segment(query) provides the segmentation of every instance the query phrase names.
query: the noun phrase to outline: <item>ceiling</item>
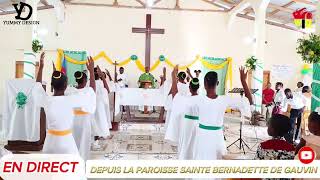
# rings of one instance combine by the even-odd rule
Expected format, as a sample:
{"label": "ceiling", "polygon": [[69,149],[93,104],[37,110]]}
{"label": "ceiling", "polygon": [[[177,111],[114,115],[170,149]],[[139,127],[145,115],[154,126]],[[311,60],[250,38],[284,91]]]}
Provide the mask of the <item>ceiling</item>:
{"label": "ceiling", "polygon": [[[62,0],[66,5],[91,6],[102,6],[120,8],[152,9],[165,10],[188,11],[211,12],[223,12],[227,13],[244,0]],[[300,31],[293,23],[292,13],[296,10],[301,8],[305,8],[315,16],[316,4],[318,0],[270,0],[267,10],[267,18],[266,23],[276,26],[293,30]],[[0,0],[0,15],[3,15],[15,13],[15,12],[11,2],[24,1],[26,0]],[[240,17],[253,20],[254,18],[254,13],[252,8],[248,8],[243,11],[236,16]],[[40,0],[38,5],[38,9],[41,10],[52,8],[54,8],[47,3],[53,0]]]}

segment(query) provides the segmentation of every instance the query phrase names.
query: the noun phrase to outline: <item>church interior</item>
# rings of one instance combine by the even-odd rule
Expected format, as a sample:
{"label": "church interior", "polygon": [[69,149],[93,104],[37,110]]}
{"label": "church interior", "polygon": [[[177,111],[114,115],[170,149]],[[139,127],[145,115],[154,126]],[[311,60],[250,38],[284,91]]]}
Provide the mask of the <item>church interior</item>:
{"label": "church interior", "polygon": [[[0,88],[0,124],[1,153],[34,154],[48,153],[50,148],[46,143],[51,136],[60,136],[63,131],[55,131],[49,128],[56,122],[50,122],[50,105],[25,108],[39,100],[29,100],[39,96],[41,88],[34,92],[22,89],[32,83],[40,82],[48,96],[54,97],[58,94],[55,82],[66,76],[68,88],[79,89],[83,76],[87,77],[85,88],[91,88],[95,90],[94,96],[88,102],[94,99],[96,107],[90,120],[100,119],[95,128],[82,124],[81,136],[86,133],[89,139],[86,144],[90,149],[85,158],[89,160],[174,160],[181,159],[181,145],[170,138],[170,127],[173,134],[183,128],[172,123],[182,107],[193,104],[192,100],[179,104],[177,99],[194,86],[199,85],[197,95],[205,97],[210,90],[207,75],[214,70],[218,77],[215,89],[218,98],[228,96],[236,98],[240,101],[249,98],[252,116],[245,119],[242,109],[227,107],[223,117],[222,136],[227,152],[217,159],[256,159],[261,143],[271,139],[268,127],[274,115],[280,114],[294,120],[293,124],[296,138],[291,143],[296,147],[303,136],[310,134],[306,124],[308,120],[306,113],[319,110],[320,84],[319,64],[320,50],[306,52],[302,39],[320,41],[320,3],[316,0],[0,0],[0,40],[1,65]],[[306,92],[310,100],[303,106],[304,112],[299,111],[299,117],[293,117],[296,104],[291,104],[288,109],[282,111],[275,97],[283,90],[283,99],[287,88],[298,94],[305,87],[311,88]],[[52,109],[59,120],[69,116],[64,108]],[[26,20],[20,19],[28,16],[29,8],[33,9],[31,17]],[[81,109],[75,116],[89,115]],[[244,66],[248,71],[244,76],[239,69]],[[304,10],[304,18],[298,17],[299,10]],[[65,100],[60,105],[66,107],[70,100]],[[172,94],[177,80],[177,94]],[[99,116],[100,109],[104,114],[105,120]],[[27,4],[23,12],[18,9]],[[180,77],[184,82],[179,87]],[[216,141],[209,136],[207,141]],[[219,112],[219,108],[208,111]],[[200,127],[203,122],[199,114]],[[197,139],[198,129],[193,137]],[[99,128],[106,131],[97,133]],[[278,89],[279,81],[283,86]],[[300,123],[295,121],[300,118]]]}

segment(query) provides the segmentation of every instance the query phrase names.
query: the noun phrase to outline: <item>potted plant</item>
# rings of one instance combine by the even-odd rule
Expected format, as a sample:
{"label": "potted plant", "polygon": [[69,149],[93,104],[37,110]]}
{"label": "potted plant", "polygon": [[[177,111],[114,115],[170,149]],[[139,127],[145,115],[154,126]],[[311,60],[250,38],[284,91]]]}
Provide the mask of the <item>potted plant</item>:
{"label": "potted plant", "polygon": [[245,67],[249,69],[247,70],[254,71],[256,69],[256,65],[258,60],[259,59],[255,58],[255,56],[252,56],[246,60],[246,62]]}
{"label": "potted plant", "polygon": [[41,43],[42,42],[37,39],[34,39],[32,42],[32,49],[34,53],[39,53],[43,48],[43,44]]}
{"label": "potted plant", "polygon": [[[313,80],[317,82],[318,81],[320,81],[320,36],[315,34],[310,34],[308,37],[304,38],[298,39],[297,43],[298,41],[297,53],[300,54],[303,61],[310,64],[313,64]],[[314,96],[312,99],[312,110],[314,111],[316,107],[319,107],[320,105],[319,99],[320,95],[320,84],[318,83],[313,83],[312,88],[312,92]]]}

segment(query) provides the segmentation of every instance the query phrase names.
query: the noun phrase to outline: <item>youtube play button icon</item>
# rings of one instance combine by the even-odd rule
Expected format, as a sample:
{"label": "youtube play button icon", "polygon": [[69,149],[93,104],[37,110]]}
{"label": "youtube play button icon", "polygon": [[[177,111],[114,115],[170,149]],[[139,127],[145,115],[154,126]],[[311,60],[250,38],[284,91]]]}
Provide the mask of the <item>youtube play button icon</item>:
{"label": "youtube play button icon", "polygon": [[299,151],[298,156],[300,161],[305,164],[309,164],[315,160],[315,155],[316,157],[315,151],[310,147],[307,146],[302,148]]}

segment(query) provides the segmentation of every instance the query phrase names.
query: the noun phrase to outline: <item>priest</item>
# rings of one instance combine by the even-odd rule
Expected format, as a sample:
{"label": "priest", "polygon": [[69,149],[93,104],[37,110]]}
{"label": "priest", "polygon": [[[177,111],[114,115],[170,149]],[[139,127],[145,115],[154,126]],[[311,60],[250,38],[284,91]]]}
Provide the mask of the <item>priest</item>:
{"label": "priest", "polygon": [[139,83],[139,88],[155,88],[155,80],[154,76],[150,73],[150,69],[147,65],[145,68],[145,73],[144,73],[141,75],[140,75],[138,83]]}
{"label": "priest", "polygon": [[[147,65],[145,68],[145,73],[141,74],[138,81],[139,87],[140,88],[150,89],[154,89],[156,84],[156,81],[154,77],[150,72],[150,69]],[[141,106],[139,107],[139,111],[140,111],[145,114],[149,114],[150,113],[148,112],[153,110],[153,107]]]}

